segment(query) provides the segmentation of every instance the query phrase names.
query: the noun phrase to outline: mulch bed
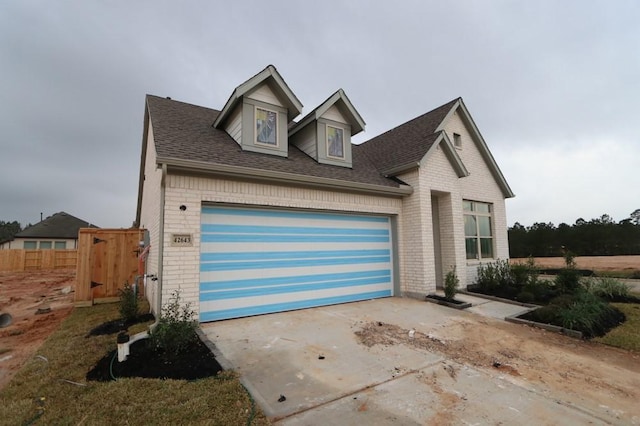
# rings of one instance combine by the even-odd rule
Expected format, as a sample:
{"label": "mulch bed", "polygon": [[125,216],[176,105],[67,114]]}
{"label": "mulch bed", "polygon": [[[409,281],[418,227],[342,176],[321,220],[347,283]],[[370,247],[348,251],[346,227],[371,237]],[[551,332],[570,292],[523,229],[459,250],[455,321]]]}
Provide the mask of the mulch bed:
{"label": "mulch bed", "polygon": [[108,381],[126,377],[137,377],[163,379],[194,380],[214,376],[222,369],[209,349],[199,338],[193,345],[176,357],[168,357],[151,346],[149,338],[134,342],[130,347],[130,354],[125,362],[118,362],[116,350],[110,352],[97,362],[94,368],[86,374],[86,379],[96,381]]}

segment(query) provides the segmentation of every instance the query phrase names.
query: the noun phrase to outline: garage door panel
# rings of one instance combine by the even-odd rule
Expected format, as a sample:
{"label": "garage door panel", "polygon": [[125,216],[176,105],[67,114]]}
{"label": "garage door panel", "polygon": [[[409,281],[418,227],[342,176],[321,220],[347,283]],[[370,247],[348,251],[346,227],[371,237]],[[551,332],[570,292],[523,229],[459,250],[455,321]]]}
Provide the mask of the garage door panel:
{"label": "garage door panel", "polygon": [[201,238],[200,321],[207,321],[361,300],[392,295],[392,262],[390,220],[384,217],[328,213],[204,206],[202,217]]}
{"label": "garage door panel", "polygon": [[300,268],[291,268],[284,270],[281,268],[267,268],[260,270],[249,269],[245,270],[213,271],[201,272],[201,291],[205,291],[202,285],[229,282],[229,285],[236,283],[241,286],[241,281],[246,280],[250,282],[268,282],[272,279],[281,280],[302,280],[310,277],[319,276],[321,280],[325,276],[336,276],[336,279],[349,279],[341,276],[351,277],[361,274],[367,274],[371,273],[378,274],[391,275],[391,270],[388,263],[383,263],[378,265],[364,264],[350,264],[336,265],[329,268],[325,266],[319,266]]}
{"label": "garage door panel", "polygon": [[229,309],[227,304],[224,308],[218,309],[214,308],[200,313],[200,321],[204,322],[255,315],[321,306],[358,301],[391,296],[392,291],[387,289],[368,293],[362,293],[342,295],[332,295],[322,298],[315,297],[309,300],[299,299],[287,302],[282,302],[270,304],[263,304],[264,300],[260,300],[258,304]]}
{"label": "garage door panel", "polygon": [[284,293],[290,291],[299,291],[330,288],[346,287],[384,283],[388,283],[391,278],[390,270],[380,270],[378,271],[369,271],[345,273],[323,274],[279,277],[237,280],[202,283],[200,287],[201,300],[214,300],[218,298],[228,298],[231,292],[238,292],[238,297],[243,297],[240,293],[244,291],[255,290],[265,294]]}

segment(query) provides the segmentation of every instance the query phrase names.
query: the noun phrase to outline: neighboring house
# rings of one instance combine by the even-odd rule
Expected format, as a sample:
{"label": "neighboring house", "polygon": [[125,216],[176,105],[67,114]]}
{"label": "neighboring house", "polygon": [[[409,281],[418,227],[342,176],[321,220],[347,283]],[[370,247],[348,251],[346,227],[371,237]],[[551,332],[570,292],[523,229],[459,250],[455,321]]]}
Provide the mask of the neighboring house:
{"label": "neighboring house", "polygon": [[303,106],[273,66],[268,67],[236,88],[221,111],[148,95],[146,101],[136,224],[150,231],[151,248],[146,271],[158,277],[147,293],[156,311],[175,291],[198,312],[200,322],[389,296],[422,297],[442,286],[444,275],[455,267],[462,287],[474,280],[478,264],[508,258],[505,199],[514,196],[460,97],[360,145],[351,145],[351,137],[364,130],[365,122],[342,90],[337,91],[318,107],[295,122]]}
{"label": "neighboring house", "polygon": [[64,212],[60,212],[52,215],[38,223],[29,227],[15,235],[12,240],[0,244],[0,249],[77,249],[78,233],[79,229],[88,227],[97,228],[88,222],[77,218]]}

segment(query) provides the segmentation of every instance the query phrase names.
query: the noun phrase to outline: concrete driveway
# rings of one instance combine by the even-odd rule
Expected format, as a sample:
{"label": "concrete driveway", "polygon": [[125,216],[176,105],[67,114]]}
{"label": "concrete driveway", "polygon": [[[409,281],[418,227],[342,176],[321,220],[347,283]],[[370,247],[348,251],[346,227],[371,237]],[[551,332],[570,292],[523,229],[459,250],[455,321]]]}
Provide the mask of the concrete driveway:
{"label": "concrete driveway", "polygon": [[[636,417],[621,417],[607,408],[594,409],[589,402],[580,403],[537,387],[498,363],[486,358],[477,358],[477,362],[459,361],[470,357],[469,353],[457,355],[452,350],[454,342],[449,340],[448,331],[451,327],[472,325],[479,315],[410,299],[388,298],[361,302],[203,324],[201,329],[215,345],[223,367],[234,369],[267,416],[279,424],[293,425],[336,424],[348,425],[383,424],[548,424],[623,423],[640,419]],[[489,318],[482,318],[483,324],[500,322]]]}

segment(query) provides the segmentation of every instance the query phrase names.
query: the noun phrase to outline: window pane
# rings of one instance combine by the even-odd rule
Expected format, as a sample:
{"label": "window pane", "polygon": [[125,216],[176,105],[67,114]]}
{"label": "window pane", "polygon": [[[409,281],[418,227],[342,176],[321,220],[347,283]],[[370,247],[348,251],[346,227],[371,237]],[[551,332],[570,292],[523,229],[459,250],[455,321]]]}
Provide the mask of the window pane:
{"label": "window pane", "polygon": [[40,244],[40,249],[50,249],[52,248],[52,244],[51,241],[41,241]]}
{"label": "window pane", "polygon": [[328,151],[328,155],[334,157],[344,158],[343,129],[327,126],[327,135]]}
{"label": "window pane", "polygon": [[477,239],[475,238],[467,238],[465,239],[466,251],[466,258],[469,259],[477,259],[478,257],[477,248],[478,250]]}
{"label": "window pane", "polygon": [[25,241],[23,247],[27,250],[33,250],[37,249],[37,242],[35,241]]}
{"label": "window pane", "polygon": [[491,213],[490,204],[484,203],[475,203],[474,208],[475,206],[475,211],[482,213]]}
{"label": "window pane", "polygon": [[476,217],[469,215],[465,215],[464,218],[465,232],[465,236],[477,236]]}
{"label": "window pane", "polygon": [[472,211],[472,202],[470,201],[463,201],[463,210],[466,211]]}
{"label": "window pane", "polygon": [[62,241],[56,241],[54,244],[54,248],[57,249],[66,249],[66,242]]}
{"label": "window pane", "polygon": [[273,145],[277,145],[277,140],[276,136],[277,130],[277,112],[265,110],[264,109],[256,108],[256,142]]}
{"label": "window pane", "polygon": [[480,238],[481,252],[481,257],[484,258],[493,258],[492,242],[492,238],[482,238],[481,240]]}
{"label": "window pane", "polygon": [[479,226],[479,232],[481,237],[490,237],[492,236],[491,227],[491,217],[479,216],[477,218]]}

